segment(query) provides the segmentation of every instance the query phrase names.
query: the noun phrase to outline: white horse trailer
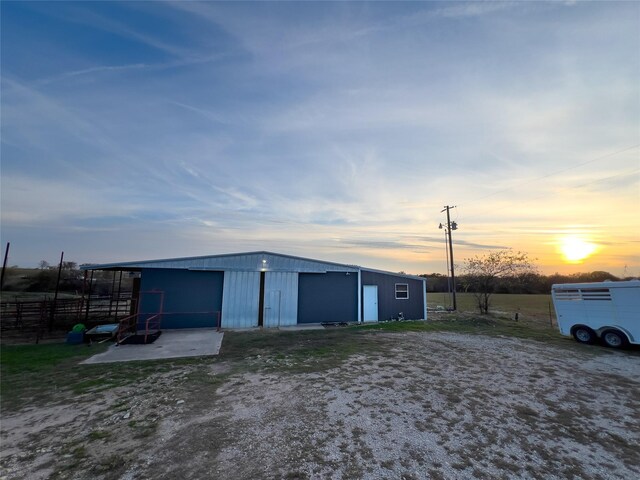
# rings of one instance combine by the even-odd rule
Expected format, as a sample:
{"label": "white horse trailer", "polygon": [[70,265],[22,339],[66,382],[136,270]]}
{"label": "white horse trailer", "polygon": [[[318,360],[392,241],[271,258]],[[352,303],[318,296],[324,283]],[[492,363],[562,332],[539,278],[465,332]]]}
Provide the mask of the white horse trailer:
{"label": "white horse trailer", "polygon": [[594,283],[556,284],[552,286],[552,296],[560,332],[564,335],[572,335],[578,342],[588,344],[594,343],[599,339],[604,345],[615,348],[620,348],[632,344],[640,344],[640,280],[610,281]]}

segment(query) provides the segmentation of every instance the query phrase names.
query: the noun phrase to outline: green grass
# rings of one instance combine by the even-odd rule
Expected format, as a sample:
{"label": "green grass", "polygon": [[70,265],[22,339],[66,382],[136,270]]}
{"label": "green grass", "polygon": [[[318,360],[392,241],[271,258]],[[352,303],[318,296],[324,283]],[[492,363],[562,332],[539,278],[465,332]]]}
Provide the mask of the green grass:
{"label": "green grass", "polygon": [[91,355],[104,351],[107,347],[103,345],[89,347],[85,345],[69,345],[62,343],[53,344],[27,345],[3,345],[0,350],[0,397],[3,409],[12,407],[17,402],[22,401],[31,395],[45,397],[47,392],[52,393],[57,389],[59,384],[64,384],[68,378],[76,378],[82,369],[77,363]]}
{"label": "green grass", "polygon": [[106,349],[106,345],[101,345],[89,347],[86,345],[69,345],[62,343],[57,343],[53,344],[31,345],[3,345],[0,350],[0,362],[3,379],[5,375],[22,374],[32,372],[37,372],[44,375],[48,370],[55,370],[61,363],[67,363],[72,360],[81,360],[96,353],[102,352]]}
{"label": "green grass", "polygon": [[389,343],[377,337],[376,333],[429,332],[451,332],[505,336],[541,341],[558,345],[573,346],[572,340],[560,335],[557,328],[535,318],[522,318],[516,323],[508,314],[498,315],[494,314],[486,315],[459,312],[430,314],[430,321],[385,322],[323,330],[284,332],[266,330],[249,332],[227,332],[219,358],[237,364],[243,359],[259,359],[256,363],[273,369],[295,371],[308,371],[336,367],[352,354],[368,352],[387,347]]}
{"label": "green grass", "polygon": [[[550,324],[550,317],[555,323],[555,313],[550,295],[500,294],[492,294],[491,299],[490,312],[503,312],[513,318],[515,313],[519,312],[522,317],[531,319]],[[456,293],[458,312],[478,312],[475,297],[470,293]],[[427,293],[427,303],[430,309],[439,306],[450,306],[451,302],[448,294],[444,293]]]}
{"label": "green grass", "polygon": [[77,398],[88,393],[94,393],[133,383],[156,373],[171,371],[176,365],[197,361],[193,359],[177,359],[119,364],[80,365],[81,361],[89,356],[103,352],[108,346],[107,344],[87,346],[58,343],[34,345],[2,345],[0,352],[0,400],[3,411],[15,409],[26,403],[39,404],[63,402],[71,398]]}
{"label": "green grass", "polygon": [[[35,292],[1,291],[0,298],[3,302],[12,302],[16,301],[29,302],[39,301],[47,299],[53,300],[55,293],[53,292]],[[59,300],[64,299],[70,299],[81,298],[81,295],[67,292],[59,292],[57,297]]]}
{"label": "green grass", "polygon": [[392,322],[381,323],[362,326],[358,328],[374,331],[398,332],[409,331],[435,332],[440,331],[498,336],[504,336],[535,340],[564,345],[568,344],[567,338],[560,335],[556,328],[535,320],[527,321],[523,320],[516,322],[507,316],[493,315],[481,315],[470,313],[440,313],[431,315],[429,321]]}
{"label": "green grass", "polygon": [[[260,359],[259,363],[263,369],[285,369],[298,372],[332,368],[338,366],[350,355],[368,349],[375,340],[364,335],[359,335],[357,331],[348,327],[325,330],[316,330],[289,332],[283,332],[275,330],[268,330],[249,332],[226,332],[219,359],[226,361],[233,362],[238,369],[243,360]],[[250,362],[242,368],[255,368]]]}
{"label": "green grass", "polygon": [[[43,404],[67,401],[80,398],[79,402],[91,400],[92,394],[137,382],[188,365],[190,370],[184,380],[191,389],[215,390],[219,384],[231,375],[241,372],[276,371],[292,373],[318,371],[339,367],[353,354],[390,351],[395,344],[383,334],[409,332],[454,332],[530,339],[568,348],[602,350],[597,347],[585,347],[561,336],[555,327],[550,327],[547,321],[539,319],[545,315],[525,315],[516,323],[505,307],[505,314],[480,315],[475,313],[429,313],[429,321],[386,322],[321,330],[291,331],[266,330],[246,332],[226,332],[220,353],[217,357],[174,359],[117,364],[79,365],[80,361],[88,356],[104,351],[106,344],[94,346],[57,344],[3,346],[0,352],[1,375],[0,382],[2,408],[6,411],[28,404]],[[536,305],[544,307],[544,296],[529,296],[533,298],[512,298],[506,304],[500,296],[495,297],[506,306],[519,306],[522,312],[533,311]],[[215,363],[225,364],[224,373],[212,376],[210,368]],[[495,308],[503,308],[498,301]]]}

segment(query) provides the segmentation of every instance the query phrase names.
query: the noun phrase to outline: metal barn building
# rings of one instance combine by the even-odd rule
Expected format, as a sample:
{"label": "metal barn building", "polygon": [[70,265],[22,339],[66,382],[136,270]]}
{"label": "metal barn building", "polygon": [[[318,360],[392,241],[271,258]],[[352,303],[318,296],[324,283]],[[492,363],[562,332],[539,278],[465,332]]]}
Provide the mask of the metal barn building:
{"label": "metal barn building", "polygon": [[426,319],[426,280],[420,277],[261,251],[244,253],[83,266],[84,270],[107,270],[129,272],[137,272],[132,297],[138,317],[162,313],[162,328],[191,328],[220,326],[224,328],[274,327],[327,322],[369,322],[397,318],[401,312],[405,319]]}

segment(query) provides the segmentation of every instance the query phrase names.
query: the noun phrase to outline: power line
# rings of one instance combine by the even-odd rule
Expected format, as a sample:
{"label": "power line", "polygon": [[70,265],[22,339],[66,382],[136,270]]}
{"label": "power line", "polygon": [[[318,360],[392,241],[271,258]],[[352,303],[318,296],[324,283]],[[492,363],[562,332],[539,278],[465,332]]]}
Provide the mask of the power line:
{"label": "power line", "polygon": [[547,178],[592,163],[617,155],[636,148],[640,147],[640,144],[636,144],[622,149],[581,163],[534,178],[494,192],[470,201],[473,203],[501,193],[503,193],[524,185],[528,185],[539,180]]}
{"label": "power line", "polygon": [[[628,176],[640,172],[640,169],[635,169],[630,171],[604,177],[593,180],[583,183],[564,188],[562,191],[569,191],[600,182],[623,176]],[[534,201],[538,200],[542,198],[549,198],[550,196],[547,192],[525,200],[519,199],[518,202],[519,205],[525,205]],[[482,212],[479,214],[474,215],[474,219],[481,217],[489,212]]]}
{"label": "power line", "polygon": [[[561,191],[570,191],[600,182],[606,181],[618,177],[625,176],[629,176],[634,174],[640,172],[640,169],[633,169],[635,170],[628,171],[591,180],[587,182],[566,187]],[[541,198],[549,198],[550,194],[546,193],[524,200],[520,197],[511,198],[510,201],[511,204],[525,205]],[[474,220],[486,215],[490,212],[482,210],[480,212],[474,215]],[[598,159],[594,159],[579,165],[578,166],[600,160],[605,157],[600,157]],[[561,172],[560,171],[537,178],[546,178]],[[640,146],[640,144],[617,152],[618,153]],[[501,191],[495,192],[493,193],[496,194],[509,190],[508,188]],[[480,197],[478,200],[486,198],[494,194],[491,194],[490,194],[484,197]],[[530,182],[524,182],[516,186],[523,185]],[[606,157],[610,157],[615,154],[609,154]],[[569,170],[572,168],[570,168],[562,170],[564,171]],[[463,203],[463,207],[467,205]]]}
{"label": "power line", "polygon": [[589,185],[603,181],[622,176],[627,176],[640,172],[640,168],[628,172],[624,172],[617,174],[601,178],[584,183],[577,185],[573,186],[572,189],[580,188]]}

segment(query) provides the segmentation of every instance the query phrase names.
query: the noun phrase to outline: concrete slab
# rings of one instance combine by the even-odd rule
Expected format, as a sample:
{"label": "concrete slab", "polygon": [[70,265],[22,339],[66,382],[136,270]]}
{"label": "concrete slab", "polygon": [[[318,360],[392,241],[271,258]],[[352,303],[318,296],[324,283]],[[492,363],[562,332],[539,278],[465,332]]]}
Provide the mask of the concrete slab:
{"label": "concrete slab", "polygon": [[113,345],[105,352],[93,356],[82,362],[82,364],[92,364],[161,359],[217,355],[220,349],[224,334],[213,329],[204,329],[197,329],[163,330],[161,335],[154,343],[146,345]]}

